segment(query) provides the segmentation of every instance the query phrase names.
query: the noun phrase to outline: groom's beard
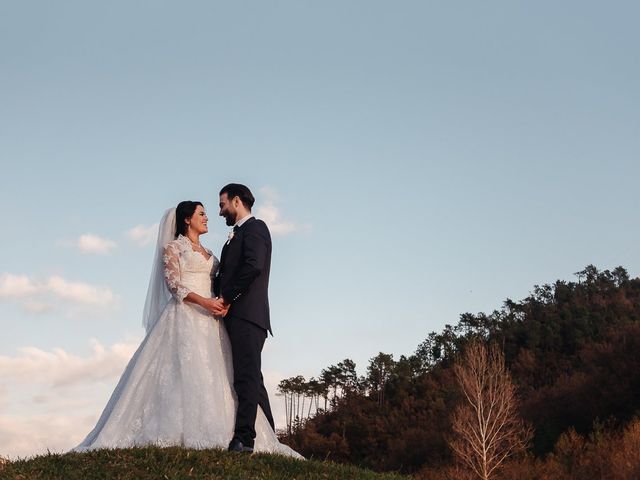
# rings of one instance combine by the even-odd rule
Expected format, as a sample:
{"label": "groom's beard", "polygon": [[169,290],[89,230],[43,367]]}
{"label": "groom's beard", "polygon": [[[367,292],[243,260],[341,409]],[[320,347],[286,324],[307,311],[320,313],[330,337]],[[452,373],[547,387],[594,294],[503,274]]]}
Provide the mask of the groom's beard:
{"label": "groom's beard", "polygon": [[235,219],[235,217],[230,214],[226,214],[225,217],[227,226],[234,226],[236,222]]}

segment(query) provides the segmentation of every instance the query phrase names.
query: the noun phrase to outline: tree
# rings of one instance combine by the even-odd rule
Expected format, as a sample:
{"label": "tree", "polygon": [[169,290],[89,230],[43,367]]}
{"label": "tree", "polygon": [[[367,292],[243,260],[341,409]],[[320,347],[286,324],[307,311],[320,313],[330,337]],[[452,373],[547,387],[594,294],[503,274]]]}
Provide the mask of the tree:
{"label": "tree", "polygon": [[285,412],[287,428],[287,433],[290,437],[292,433],[292,409],[293,395],[292,384],[291,379],[284,379],[279,382],[277,389],[278,389],[278,395],[282,395],[284,397],[285,405]]}
{"label": "tree", "polygon": [[420,344],[418,346],[416,350],[415,355],[419,360],[421,364],[421,368],[424,373],[428,372],[433,366],[437,364],[436,352],[437,332],[431,332],[425,340]]}
{"label": "tree", "polygon": [[278,394],[284,396],[285,404],[287,427],[287,432],[290,436],[294,430],[298,430],[304,421],[305,398],[308,394],[309,387],[303,376],[299,375],[281,381],[278,386]]}
{"label": "tree", "polygon": [[335,405],[337,403],[338,395],[338,389],[343,386],[342,375],[342,368],[338,366],[334,365],[330,365],[330,366],[322,370],[320,376],[320,380],[329,388],[333,389],[333,395],[331,401],[331,403]]}
{"label": "tree", "polygon": [[357,391],[359,387],[359,380],[356,371],[356,364],[351,360],[347,358],[342,361],[338,363],[337,368],[338,366],[340,372],[339,374],[344,392],[345,393],[352,393]]}
{"label": "tree", "polygon": [[371,359],[367,371],[367,382],[371,390],[377,392],[377,401],[380,406],[384,405],[384,392],[392,371],[394,364],[393,355],[380,352],[377,356]]}
{"label": "tree", "polygon": [[455,410],[452,423],[454,435],[450,441],[450,445],[462,463],[468,467],[480,480],[490,480],[507,458],[526,449],[533,435],[532,430],[518,417],[515,391],[510,375],[506,368],[503,353],[494,345],[488,348],[482,341],[471,341],[467,347],[463,359],[454,366],[454,371],[465,402]]}

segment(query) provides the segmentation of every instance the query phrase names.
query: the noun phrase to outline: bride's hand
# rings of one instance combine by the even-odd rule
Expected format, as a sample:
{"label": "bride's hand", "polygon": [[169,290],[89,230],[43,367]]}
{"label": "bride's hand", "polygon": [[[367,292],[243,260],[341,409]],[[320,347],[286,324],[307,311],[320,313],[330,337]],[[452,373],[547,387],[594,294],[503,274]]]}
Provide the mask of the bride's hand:
{"label": "bride's hand", "polygon": [[213,315],[221,315],[222,313],[220,303],[218,299],[210,298],[205,298],[201,300],[200,305]]}
{"label": "bride's hand", "polygon": [[208,309],[213,315],[216,320],[222,320],[227,314],[230,308],[230,304],[225,304],[222,299],[218,298],[219,299],[213,299],[215,303],[211,303],[212,307]]}
{"label": "bride's hand", "polygon": [[225,303],[223,299],[221,297],[213,299],[213,298],[207,300],[205,307],[207,310],[215,316],[223,316],[227,314],[229,307],[229,305]]}

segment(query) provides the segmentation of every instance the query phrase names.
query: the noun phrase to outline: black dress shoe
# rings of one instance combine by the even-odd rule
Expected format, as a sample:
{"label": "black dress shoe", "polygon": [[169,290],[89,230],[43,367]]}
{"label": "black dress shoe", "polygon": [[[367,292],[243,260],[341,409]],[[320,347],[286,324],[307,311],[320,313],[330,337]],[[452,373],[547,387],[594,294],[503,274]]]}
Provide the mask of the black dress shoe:
{"label": "black dress shoe", "polygon": [[228,451],[233,452],[248,453],[252,453],[253,451],[253,447],[247,446],[245,446],[239,439],[233,438],[228,447]]}

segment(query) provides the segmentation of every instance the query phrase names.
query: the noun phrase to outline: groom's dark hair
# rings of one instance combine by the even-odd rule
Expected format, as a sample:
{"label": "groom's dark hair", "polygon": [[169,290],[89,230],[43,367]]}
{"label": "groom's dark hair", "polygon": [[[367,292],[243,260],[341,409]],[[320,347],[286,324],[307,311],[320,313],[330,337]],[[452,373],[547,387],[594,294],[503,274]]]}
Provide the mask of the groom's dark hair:
{"label": "groom's dark hair", "polygon": [[249,188],[242,184],[230,183],[222,188],[219,194],[220,195],[226,192],[228,200],[232,200],[236,195],[241,201],[246,208],[250,211],[255,201],[255,199]]}

